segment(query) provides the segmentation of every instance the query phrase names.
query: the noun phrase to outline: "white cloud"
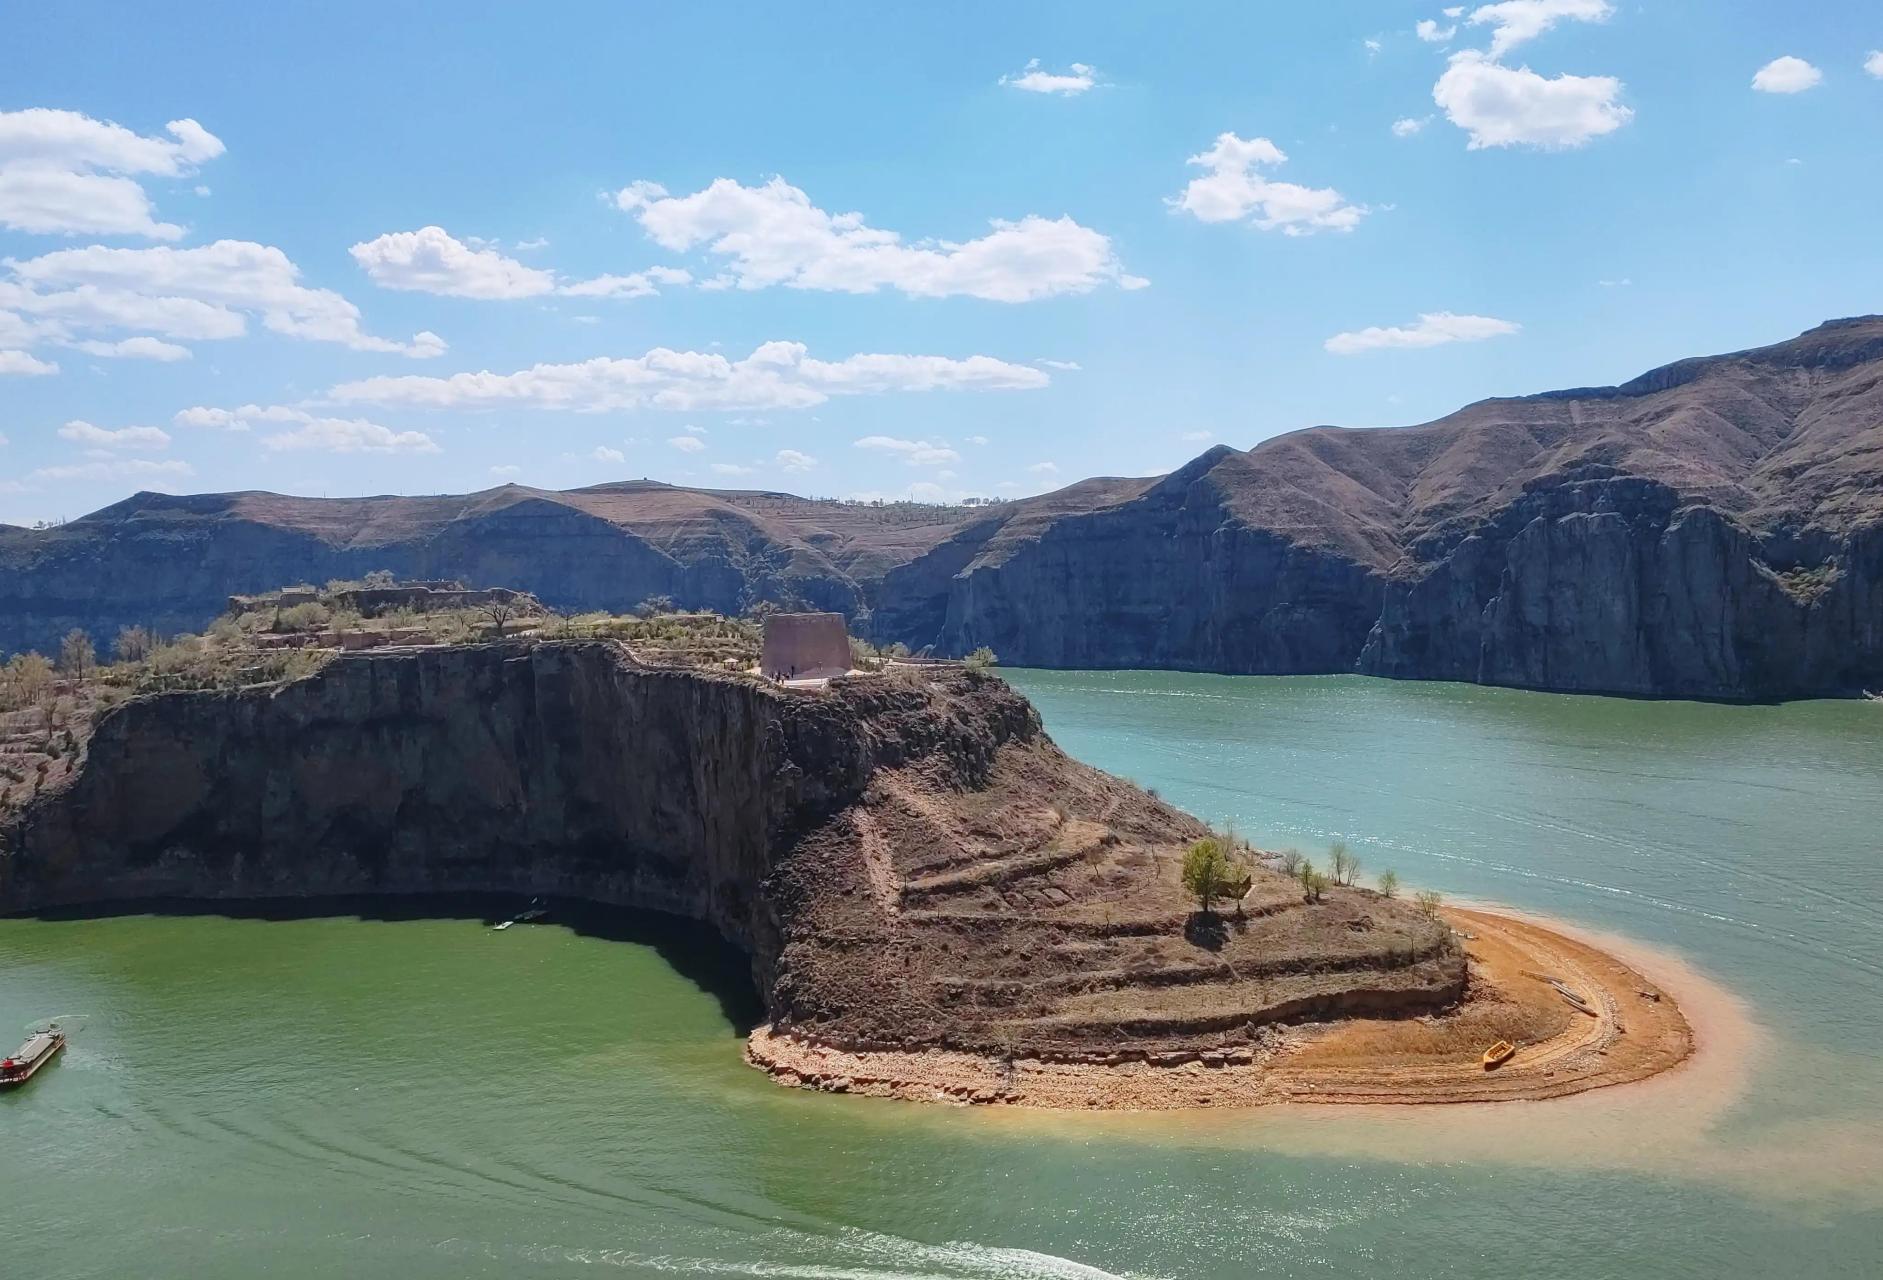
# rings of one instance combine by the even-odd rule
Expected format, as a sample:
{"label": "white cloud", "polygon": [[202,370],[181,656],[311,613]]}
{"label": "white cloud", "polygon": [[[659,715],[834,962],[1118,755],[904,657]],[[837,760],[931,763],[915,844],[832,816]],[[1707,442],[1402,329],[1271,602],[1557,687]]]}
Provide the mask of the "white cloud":
{"label": "white cloud", "polygon": [[758,468],[749,465],[726,463],[712,463],[709,469],[716,474],[732,476],[743,476],[755,474]]}
{"label": "white cloud", "polygon": [[223,153],[223,144],[192,119],[173,120],[165,127],[171,138],[147,137],[120,126],[67,110],[35,108],[0,113],[0,226],[31,233],[133,235],[168,241],[182,237],[181,226],[154,221],[150,199],[132,175],[176,177],[193,173],[200,164]]}
{"label": "white cloud", "polygon": [[961,460],[959,453],[943,444],[934,444],[926,440],[912,440],[873,434],[853,441],[854,447],[899,456],[909,465],[940,465]]}
{"label": "white cloud", "polygon": [[1034,362],[1044,367],[1061,371],[1082,371],[1082,366],[1076,361],[1055,360],[1042,358]]}
{"label": "white cloud", "polygon": [[173,416],[173,425],[245,432],[255,423],[287,427],[259,438],[262,446],[273,451],[319,451],[337,453],[438,453],[440,447],[429,435],[416,431],[397,431],[367,420],[320,416],[292,406],[246,404],[233,410],[197,406],[183,410]]}
{"label": "white cloud", "polygon": [[703,452],[707,446],[697,436],[689,435],[680,435],[668,438],[667,442],[670,447],[685,453],[696,453]]}
{"label": "white cloud", "polygon": [[1563,75],[1547,78],[1526,67],[1511,69],[1474,52],[1454,54],[1448,67],[1434,86],[1433,97],[1450,121],[1470,134],[1469,149],[1512,146],[1551,148],[1575,147],[1620,128],[1633,119],[1633,110],[1617,102],[1624,86],[1616,77]]}
{"label": "white cloud", "polygon": [[58,372],[58,364],[41,360],[24,351],[14,350],[0,350],[0,375],[17,375],[38,376],[49,375]]}
{"label": "white cloud", "polygon": [[1208,430],[1194,430],[1183,433],[1180,438],[1185,442],[1195,443],[1202,442],[1212,439],[1214,433]]}
{"label": "white cloud", "polygon": [[[509,300],[555,294],[574,297],[629,298],[658,295],[660,284],[687,284],[692,276],[683,270],[660,267],[627,275],[604,275],[582,281],[564,282],[552,271],[530,267],[497,251],[490,242],[472,236],[464,243],[434,224],[412,232],[389,233],[351,247],[350,254],[374,282],[386,288],[485,300]],[[548,241],[534,241],[518,247],[538,248]]]}
{"label": "white cloud", "polygon": [[800,473],[808,471],[817,466],[817,460],[810,455],[794,449],[781,449],[775,456],[775,463],[787,473]]}
{"label": "white cloud", "polygon": [[1363,40],[1363,46],[1370,56],[1378,54],[1382,48],[1382,42],[1376,38],[1368,38]]}
{"label": "white cloud", "polygon": [[1863,64],[1863,69],[1871,76],[1883,80],[1883,51],[1871,51]]}
{"label": "white cloud", "polygon": [[536,296],[550,292],[556,287],[553,273],[532,268],[489,248],[474,248],[454,238],[442,228],[432,224],[415,231],[389,233],[352,246],[348,252],[375,283],[387,288],[477,299],[511,299]]}
{"label": "white cloud", "polygon": [[45,337],[64,341],[85,330],[134,330],[182,340],[228,339],[244,335],[251,315],[271,332],[301,339],[339,343],[356,350],[397,353],[420,359],[442,354],[446,344],[435,334],[423,331],[404,343],[372,336],[361,330],[359,309],[336,292],[300,285],[298,267],[279,249],[251,242],[223,240],[202,247],[122,249],[93,245],[5,263],[12,277],[0,280],[0,307],[32,317]]}
{"label": "white cloud", "polygon": [[1413,136],[1422,131],[1430,117],[1422,118],[1415,118],[1407,117],[1395,121],[1391,127],[1391,132],[1397,137],[1404,138]]}
{"label": "white cloud", "polygon": [[82,340],[72,343],[73,348],[90,355],[108,358],[126,358],[147,359],[162,362],[172,362],[193,358],[189,348],[148,337],[134,337],[117,341]]}
{"label": "white cloud", "polygon": [[755,188],[722,177],[692,196],[672,197],[656,184],[638,182],[618,192],[614,200],[661,246],[676,253],[700,248],[727,263],[726,270],[701,287],[754,290],[778,285],[809,290],[868,293],[887,287],[919,297],[969,296],[1012,303],[1089,290],[1107,282],[1134,289],[1147,282],[1124,272],[1109,238],[1066,217],[1051,220],[1031,214],[1017,221],[994,220],[991,233],[967,242],[933,241],[905,244],[898,233],[869,227],[859,213],[832,214],[811,204],[806,193],[777,177]]}
{"label": "white cloud", "polygon": [[983,435],[974,435],[967,437],[967,443],[978,447],[985,446],[990,443],[989,438]]}
{"label": "white cloud", "polygon": [[1373,350],[1393,348],[1424,348],[1459,342],[1477,341],[1518,332],[1521,327],[1516,323],[1489,317],[1439,312],[1421,314],[1414,325],[1402,327],[1371,327],[1357,331],[1341,333],[1327,339],[1323,346],[1328,352],[1339,355],[1351,355]]}
{"label": "white cloud", "polygon": [[1350,231],[1369,210],[1350,203],[1333,188],[1316,189],[1266,179],[1257,169],[1285,164],[1288,156],[1266,138],[1243,139],[1231,131],[1219,135],[1211,149],[1189,158],[1187,163],[1210,170],[1207,176],[1193,179],[1169,204],[1211,224],[1245,218],[1263,230],[1280,230],[1289,235],[1305,235],[1324,230]]}
{"label": "white cloud", "polygon": [[859,354],[832,363],[810,358],[803,344],[770,341],[736,362],[718,353],[683,352],[660,348],[636,358],[597,358],[575,364],[541,364],[514,373],[466,372],[446,378],[415,376],[376,377],[337,386],[329,393],[335,400],[441,408],[529,408],[592,412],[644,408],[679,411],[807,408],[834,396],[939,390],[1017,390],[1046,386],[1049,377],[1039,370],[979,355],[960,359],[921,355]]}
{"label": "white cloud", "polygon": [[1433,20],[1421,20],[1415,24],[1415,32],[1420,40],[1429,43],[1444,43],[1449,41],[1456,35],[1457,29],[1456,25],[1441,27],[1439,23]]}
{"label": "white cloud", "polygon": [[235,411],[201,406],[186,408],[173,415],[172,421],[174,426],[241,432],[250,429],[244,415],[258,416],[263,412],[259,406],[249,405]]}
{"label": "white cloud", "polygon": [[58,428],[57,435],[62,439],[102,449],[126,449],[140,451],[161,451],[171,444],[171,436],[160,428],[147,426],[133,426],[113,430],[98,427],[88,422],[74,419]]}
{"label": "white cloud", "polygon": [[183,478],[193,474],[193,468],[185,462],[174,460],[157,461],[146,459],[110,459],[78,464],[70,464],[41,467],[30,474],[30,480],[107,480],[169,478]]}
{"label": "white cloud", "polygon": [[1603,22],[1613,15],[1614,9],[1609,0],[1502,0],[1502,2],[1483,5],[1473,11],[1468,20],[1471,25],[1492,25],[1493,33],[1490,55],[1494,60],[1521,44],[1545,34],[1561,21]]}
{"label": "white cloud", "polygon": [[1606,278],[1598,281],[1600,286],[1606,288],[1612,288],[1627,287],[1632,285],[1632,279],[1625,277],[1618,278]]}
{"label": "white cloud", "polygon": [[1817,86],[1823,79],[1822,72],[1808,61],[1792,56],[1781,56],[1761,67],[1752,79],[1752,88],[1761,92],[1775,94],[1796,94]]}
{"label": "white cloud", "polygon": [[489,467],[489,473],[494,477],[505,478],[517,476],[521,473],[521,468],[513,464],[500,464]]}
{"label": "white cloud", "polygon": [[999,83],[1005,86],[1036,93],[1074,96],[1090,90],[1097,82],[1095,69],[1087,64],[1071,63],[1069,71],[1060,73],[1049,72],[1043,69],[1038,57],[1029,61],[1020,73],[1003,76]]}
{"label": "white cloud", "polygon": [[595,461],[617,465],[625,463],[625,455],[620,450],[607,446],[598,445],[592,452],[591,456]]}
{"label": "white cloud", "polygon": [[622,297],[631,298],[658,295],[660,284],[683,285],[692,282],[688,271],[659,267],[625,275],[605,275],[564,285],[557,291],[565,296],[586,297]]}
{"label": "white cloud", "polygon": [[682,429],[687,433],[698,436],[703,436],[708,434],[707,429],[693,424],[688,424]]}
{"label": "white cloud", "polygon": [[1043,476],[1052,476],[1058,473],[1059,469],[1056,463],[1049,461],[1044,461],[1028,466],[1027,470],[1031,473]]}
{"label": "white cloud", "polygon": [[545,248],[550,243],[546,237],[537,237],[531,239],[519,241],[514,245],[515,250],[522,252],[528,252]]}

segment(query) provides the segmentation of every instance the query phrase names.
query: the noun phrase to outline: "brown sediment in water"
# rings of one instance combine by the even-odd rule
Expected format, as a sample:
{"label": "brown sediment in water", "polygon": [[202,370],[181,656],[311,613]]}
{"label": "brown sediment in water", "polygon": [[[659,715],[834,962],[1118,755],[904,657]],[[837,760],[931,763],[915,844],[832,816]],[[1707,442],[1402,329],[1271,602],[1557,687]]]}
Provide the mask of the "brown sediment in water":
{"label": "brown sediment in water", "polygon": [[[1688,1061],[1697,1038],[1677,996],[1605,946],[1557,927],[1502,911],[1456,908],[1445,911],[1471,959],[1467,997],[1451,1011],[1417,1018],[1371,1018],[1273,1028],[1253,1045],[1217,1053],[1168,1054],[1148,1061],[1104,1063],[1019,1056],[1010,1059],[955,1051],[851,1051],[761,1026],[748,1041],[746,1057],[782,1083],[819,1090],[915,1100],[1065,1109],[1134,1110],[1283,1104],[1460,1104],[1549,1099],[1644,1080]],[[1505,1038],[1518,1045],[1515,1055],[1493,1071],[1481,1065],[1484,1049]],[[1578,996],[1586,1009],[1573,1006],[1550,980]]]}

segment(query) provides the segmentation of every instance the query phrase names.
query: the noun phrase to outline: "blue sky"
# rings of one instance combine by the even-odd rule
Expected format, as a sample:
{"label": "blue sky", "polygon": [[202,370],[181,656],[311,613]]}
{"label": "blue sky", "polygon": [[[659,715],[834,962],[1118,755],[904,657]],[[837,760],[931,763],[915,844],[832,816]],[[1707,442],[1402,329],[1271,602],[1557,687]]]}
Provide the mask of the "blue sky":
{"label": "blue sky", "polygon": [[12,5],[0,69],[0,521],[75,517],[141,488],[346,493],[471,491],[509,480],[555,488],[645,476],[686,484],[945,499],[1036,493],[1086,475],[1163,472],[1217,442],[1243,447],[1298,426],[1418,423],[1485,396],[1622,380],[1668,359],[1776,341],[1830,317],[1882,310],[1883,9],[1851,0],[1515,0],[1456,8],[1440,3],[1006,5]]}

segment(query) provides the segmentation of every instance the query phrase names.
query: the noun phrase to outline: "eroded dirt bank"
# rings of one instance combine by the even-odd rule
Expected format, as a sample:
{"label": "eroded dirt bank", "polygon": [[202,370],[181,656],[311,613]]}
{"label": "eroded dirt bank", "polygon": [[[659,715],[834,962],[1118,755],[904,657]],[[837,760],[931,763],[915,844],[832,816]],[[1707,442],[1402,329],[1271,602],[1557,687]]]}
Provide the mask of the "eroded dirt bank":
{"label": "eroded dirt bank", "polygon": [[[1488,1102],[1553,1098],[1640,1080],[1681,1064],[1693,1051],[1696,1038],[1673,993],[1599,947],[1533,921],[1484,909],[1452,909],[1443,913],[1462,938],[1470,959],[1470,987],[1462,1003],[1437,1015],[1393,1019],[1361,1018],[1309,1025],[1272,1026],[1252,1044],[1215,1052],[1172,1052],[1112,1063],[955,1052],[862,1052],[842,1050],[766,1026],[755,1031],[748,1042],[747,1059],[786,1085],[909,1100],[1067,1108],[1135,1110],[1284,1103],[1415,1104]],[[1494,1071],[1482,1067],[1482,1050],[1501,1038],[1518,1044],[1516,1055]],[[1570,1004],[1550,978],[1581,999],[1587,1011]]]}

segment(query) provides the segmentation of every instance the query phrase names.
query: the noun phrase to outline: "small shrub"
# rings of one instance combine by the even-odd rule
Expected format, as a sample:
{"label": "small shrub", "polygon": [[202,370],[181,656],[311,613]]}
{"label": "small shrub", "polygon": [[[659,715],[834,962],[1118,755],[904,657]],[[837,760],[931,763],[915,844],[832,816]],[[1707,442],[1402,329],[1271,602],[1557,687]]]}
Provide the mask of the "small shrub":
{"label": "small shrub", "polygon": [[968,668],[976,670],[986,670],[996,665],[998,660],[994,651],[986,646],[980,646],[965,658],[964,663]]}
{"label": "small shrub", "polygon": [[1225,891],[1232,871],[1220,841],[1207,837],[1194,842],[1186,853],[1182,866],[1182,883],[1187,890],[1198,898],[1201,911],[1207,915],[1210,911],[1212,902]]}
{"label": "small shrub", "polygon": [[1279,857],[1279,865],[1283,873],[1291,877],[1298,876],[1304,862],[1304,857],[1298,848],[1288,847],[1281,851]]}
{"label": "small shrub", "polygon": [[1429,890],[1418,891],[1414,896],[1414,900],[1421,912],[1429,918],[1434,920],[1438,919],[1442,897],[1438,892]]}
{"label": "small shrub", "polygon": [[1399,887],[1399,878],[1393,870],[1387,869],[1378,876],[1378,890],[1385,898],[1396,898]]}

